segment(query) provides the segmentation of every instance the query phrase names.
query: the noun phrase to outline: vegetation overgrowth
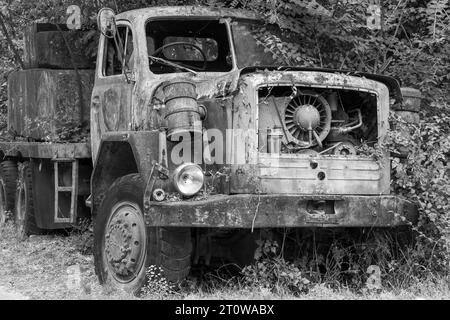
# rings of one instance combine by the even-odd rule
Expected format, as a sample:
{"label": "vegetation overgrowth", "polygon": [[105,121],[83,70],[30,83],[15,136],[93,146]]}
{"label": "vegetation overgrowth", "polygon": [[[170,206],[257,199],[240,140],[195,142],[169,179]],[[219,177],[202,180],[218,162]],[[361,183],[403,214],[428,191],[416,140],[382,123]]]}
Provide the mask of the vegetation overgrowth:
{"label": "vegetation overgrowth", "polygon": [[[369,265],[377,265],[380,269],[382,284],[398,288],[408,287],[425,279],[447,279],[450,259],[450,187],[449,168],[450,146],[450,107],[448,98],[450,94],[450,4],[445,0],[394,0],[381,2],[380,29],[369,29],[367,25],[370,6],[381,1],[322,0],[313,1],[293,0],[120,0],[113,1],[62,0],[0,0],[0,130],[5,130],[7,95],[6,78],[9,72],[21,67],[20,55],[23,49],[22,27],[34,21],[65,22],[67,5],[77,4],[82,8],[83,28],[93,27],[97,10],[105,5],[120,11],[154,5],[179,5],[192,4],[246,9],[262,15],[266,23],[277,24],[283,29],[283,34],[273,34],[265,27],[254,34],[255,38],[271,52],[281,65],[297,65],[361,71],[393,76],[401,80],[402,85],[419,89],[423,95],[419,124],[411,125],[391,114],[391,132],[381,147],[391,151],[392,169],[392,191],[418,204],[420,214],[419,225],[411,226],[412,240],[400,245],[397,236],[383,230],[370,230],[368,237],[359,238],[360,242],[348,238],[334,237],[324,253],[311,255],[309,261],[286,261],[281,243],[269,242],[260,244],[261,254],[254,265],[241,271],[244,283],[258,283],[260,287],[279,291],[280,285],[292,293],[304,292],[313,283],[339,284],[362,290],[371,276],[366,273]],[[86,46],[95,55],[96,30],[85,36]],[[408,150],[407,157],[397,156],[399,148]],[[407,140],[400,132],[407,129],[411,134]]]}

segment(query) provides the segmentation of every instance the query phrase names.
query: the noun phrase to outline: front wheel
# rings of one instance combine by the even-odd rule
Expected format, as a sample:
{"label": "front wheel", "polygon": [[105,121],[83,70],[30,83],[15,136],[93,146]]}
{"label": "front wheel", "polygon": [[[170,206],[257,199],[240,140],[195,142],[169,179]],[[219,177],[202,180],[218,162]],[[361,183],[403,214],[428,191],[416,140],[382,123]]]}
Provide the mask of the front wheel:
{"label": "front wheel", "polygon": [[101,284],[108,283],[115,287],[134,294],[139,294],[141,289],[145,285],[147,268],[151,265],[162,267],[165,278],[171,282],[176,282],[187,276],[190,266],[190,260],[192,248],[189,228],[182,231],[169,228],[146,228],[143,212],[144,182],[139,174],[131,174],[118,179],[113,184],[108,191],[100,207],[95,220],[94,229],[94,252],[96,272]]}

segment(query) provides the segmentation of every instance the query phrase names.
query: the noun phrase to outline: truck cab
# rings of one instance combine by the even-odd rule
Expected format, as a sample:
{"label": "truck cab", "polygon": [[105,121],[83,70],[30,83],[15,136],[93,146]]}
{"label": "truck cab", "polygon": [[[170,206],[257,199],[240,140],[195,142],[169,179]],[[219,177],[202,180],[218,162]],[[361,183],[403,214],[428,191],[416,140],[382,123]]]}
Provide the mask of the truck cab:
{"label": "truck cab", "polygon": [[[374,147],[382,142],[387,133],[390,104],[401,102],[402,97],[398,82],[392,78],[355,72],[281,66],[257,39],[267,30],[258,16],[241,11],[190,7],[152,8],[123,13],[114,17],[120,41],[112,40],[104,32],[100,42],[91,112],[92,147],[95,164],[92,178],[93,214],[97,222],[96,242],[99,256],[108,262],[98,264],[98,273],[103,281],[110,275],[119,282],[126,280],[131,287],[140,281],[135,270],[137,265],[145,266],[146,251],[151,252],[150,261],[160,265],[172,281],[186,277],[192,261],[199,260],[201,237],[244,229],[249,232],[267,228],[337,227],[391,227],[404,224],[404,216],[413,221],[416,213],[412,204],[390,194],[390,157],[385,151],[377,158],[360,151],[363,144]],[[110,50],[122,51],[123,60],[117,74],[108,74]],[[147,238],[149,247],[134,248],[133,243],[144,243]],[[111,254],[118,242],[122,245],[121,251]],[[123,49],[114,49],[113,42],[122,43]],[[144,224],[140,232],[129,226]],[[125,233],[130,240],[116,241]],[[138,199],[131,189],[140,191]],[[123,278],[119,270],[127,270]]]}

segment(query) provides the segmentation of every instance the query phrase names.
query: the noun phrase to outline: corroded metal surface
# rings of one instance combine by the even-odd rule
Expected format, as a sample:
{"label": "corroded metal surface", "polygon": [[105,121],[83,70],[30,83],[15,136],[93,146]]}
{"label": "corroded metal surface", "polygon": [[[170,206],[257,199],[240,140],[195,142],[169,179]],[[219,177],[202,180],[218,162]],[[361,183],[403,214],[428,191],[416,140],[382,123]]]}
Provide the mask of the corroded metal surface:
{"label": "corroded metal surface", "polygon": [[[86,50],[87,46],[79,45],[83,43],[82,39],[90,31],[69,31],[66,25],[59,25],[60,31],[54,24],[48,23],[34,23],[25,29],[24,36],[24,64],[26,69],[43,68],[70,69],[78,68],[79,69],[95,69],[95,65],[93,60],[88,54]],[[66,48],[68,44],[71,48]]]}
{"label": "corroded metal surface", "polygon": [[345,194],[350,195],[385,194],[389,194],[389,184],[385,178],[388,173],[384,171],[380,164],[368,157],[356,156],[310,156],[290,154],[277,159],[271,158],[270,154],[260,154],[259,159],[257,175],[259,179],[260,190],[265,193],[305,194]]}
{"label": "corroded metal surface", "polygon": [[165,98],[164,100],[166,112],[165,113],[165,118],[169,129],[166,136],[170,139],[172,136],[191,132],[202,133],[202,127],[198,125],[200,122],[200,110],[197,103],[196,87],[193,83],[186,81],[178,80],[165,84],[163,88]]}
{"label": "corroded metal surface", "polygon": [[[389,194],[390,174],[389,158],[387,154],[377,162],[367,157],[349,157],[345,159],[325,157],[316,157],[315,161],[319,162],[326,179],[318,179],[318,169],[311,170],[308,160],[294,155],[280,155],[279,161],[273,161],[265,154],[258,152],[259,108],[255,107],[259,104],[258,95],[258,88],[265,86],[302,86],[322,88],[344,88],[357,91],[370,92],[377,96],[378,139],[383,139],[386,135],[388,127],[389,103],[389,91],[385,84],[368,79],[350,76],[344,74],[307,71],[262,71],[242,76],[241,91],[234,97],[233,104],[238,107],[233,109],[233,128],[245,131],[245,164],[231,165],[232,173],[230,179],[231,193],[254,193],[258,190],[265,192],[277,192],[281,187],[282,193],[323,194],[341,193],[346,194]],[[233,147],[230,158],[235,159],[241,157],[240,151]]]}
{"label": "corroded metal surface", "polygon": [[8,112],[8,128],[19,135],[39,140],[58,140],[58,133],[71,127],[75,127],[81,124],[81,111],[80,98],[83,105],[83,120],[89,125],[89,111],[90,99],[94,82],[94,70],[79,70],[82,85],[81,98],[79,92],[76,74],[74,70],[33,69],[14,72],[8,78],[8,95],[9,99]]}
{"label": "corroded metal surface", "polygon": [[[417,218],[417,209],[410,203],[393,196],[297,196],[291,195],[216,195],[202,201],[188,201],[159,203],[153,202],[151,207],[145,213],[146,225],[151,226],[206,227],[244,228],[295,227],[361,227],[365,226],[382,227],[390,227],[406,224],[400,216],[405,216],[406,221],[416,222]],[[320,205],[319,209],[315,206]]]}
{"label": "corroded metal surface", "polygon": [[68,143],[64,144],[60,143],[49,143],[27,142],[0,142],[0,153],[2,156],[49,159],[57,158],[70,159],[81,159],[85,158],[87,159],[91,158],[91,152],[89,143]]}
{"label": "corroded metal surface", "polygon": [[121,13],[117,15],[117,20],[125,19],[129,20],[146,19],[153,17],[190,17],[194,16],[201,17],[224,17],[222,18],[230,17],[248,19],[257,19],[261,17],[250,11],[235,9],[219,8],[200,6],[168,6],[166,7],[153,7],[134,10]]}
{"label": "corroded metal surface", "polygon": [[134,85],[127,82],[124,75],[120,75],[108,77],[99,77],[97,76],[92,94],[90,113],[91,122],[90,131],[91,135],[92,155],[94,163],[97,157],[97,153],[100,147],[100,141],[103,135],[109,132],[125,131],[130,129],[130,115],[132,107],[132,102]]}

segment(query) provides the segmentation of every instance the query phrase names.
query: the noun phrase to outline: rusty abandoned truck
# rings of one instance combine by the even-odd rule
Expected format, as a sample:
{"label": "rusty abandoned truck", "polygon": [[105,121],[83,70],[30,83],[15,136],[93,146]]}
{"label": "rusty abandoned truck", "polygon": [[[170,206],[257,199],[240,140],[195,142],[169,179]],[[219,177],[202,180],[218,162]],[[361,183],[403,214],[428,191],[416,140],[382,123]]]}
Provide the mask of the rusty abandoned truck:
{"label": "rusty abandoned truck", "polygon": [[[358,152],[363,143],[372,146],[384,138],[389,127],[388,117],[390,108],[414,122],[418,115],[414,103],[401,103],[415,97],[415,90],[401,89],[395,78],[350,71],[280,66],[252,35],[265,26],[257,15],[237,10],[200,7],[155,7],[116,14],[110,9],[101,9],[98,19],[100,34],[96,64],[73,48],[75,32],[45,24],[37,24],[27,31],[25,50],[26,68],[9,76],[8,129],[15,134],[15,140],[0,142],[0,209],[3,216],[7,210],[13,212],[18,234],[23,237],[46,230],[70,228],[82,217],[91,217],[94,222],[94,251],[96,271],[102,284],[108,281],[120,288],[136,293],[144,283],[148,265],[161,266],[168,281],[179,281],[187,276],[192,264],[224,252],[235,257],[247,254],[245,236],[267,228],[354,227],[395,227],[416,219],[418,212],[412,203],[390,194],[390,161],[387,153],[376,159]],[[89,139],[49,142],[53,134],[60,136],[75,122],[75,127],[89,133]]]}

